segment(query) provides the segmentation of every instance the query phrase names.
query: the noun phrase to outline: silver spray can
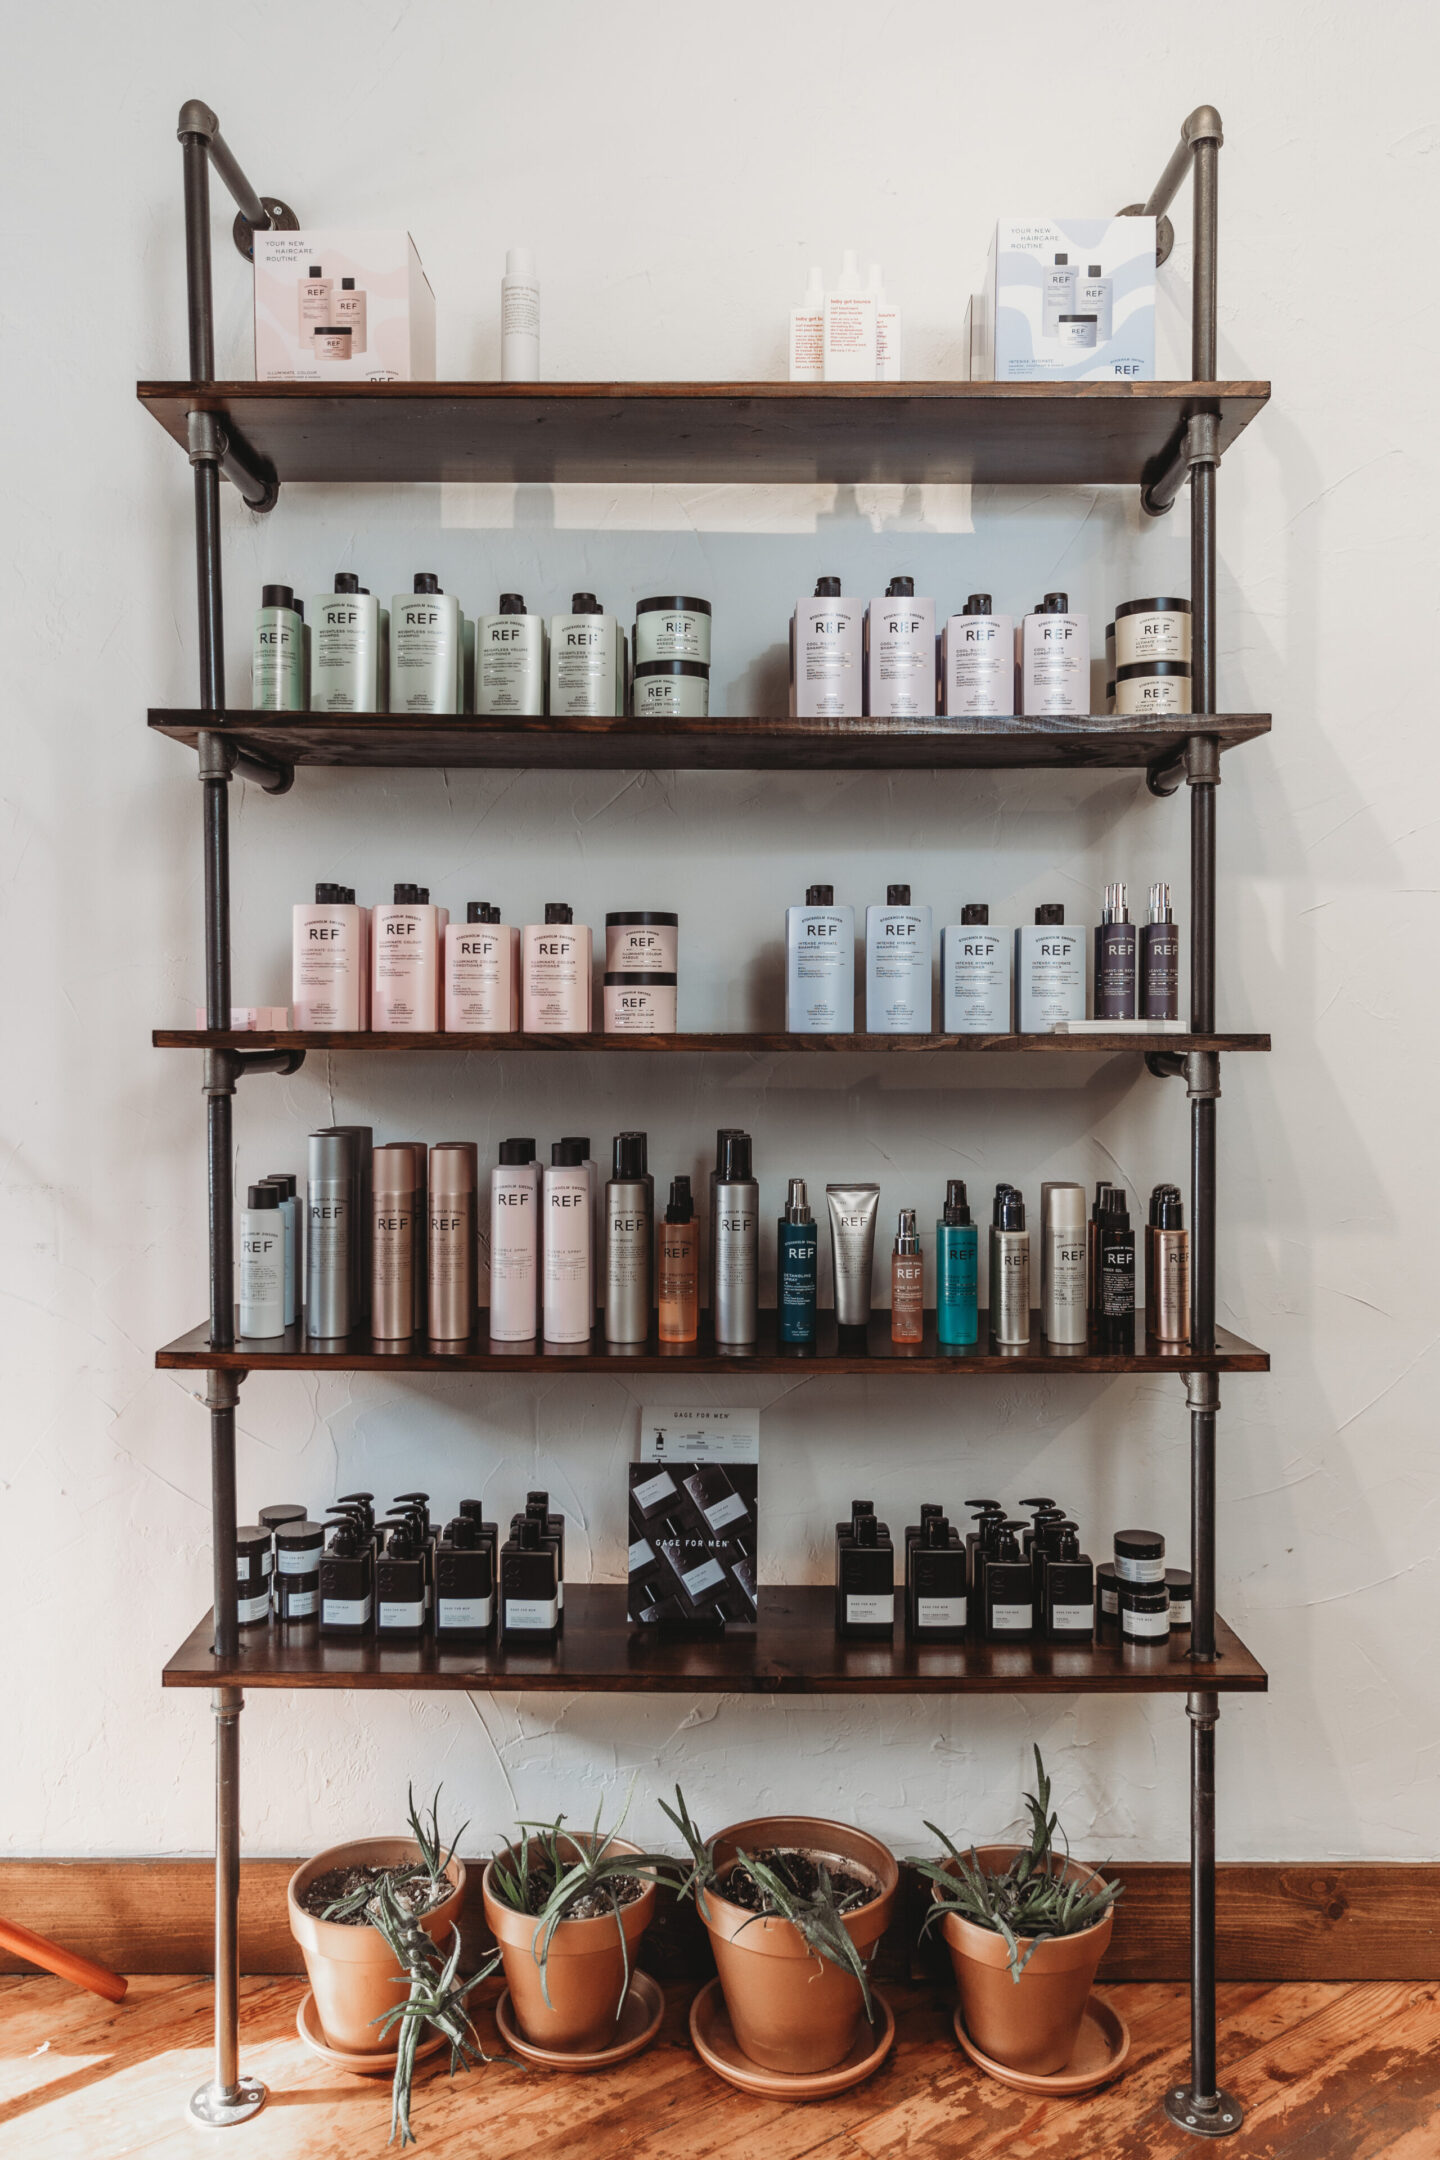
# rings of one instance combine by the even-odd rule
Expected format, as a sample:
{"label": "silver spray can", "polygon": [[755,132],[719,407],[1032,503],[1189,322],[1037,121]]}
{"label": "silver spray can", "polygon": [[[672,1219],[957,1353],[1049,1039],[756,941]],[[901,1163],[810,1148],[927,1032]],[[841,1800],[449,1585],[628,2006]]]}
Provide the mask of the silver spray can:
{"label": "silver spray can", "polygon": [[1026,1227],[1023,1195],[1013,1186],[1001,1185],[995,1194],[990,1241],[990,1324],[997,1343],[1015,1346],[1029,1345],[1031,1331],[1030,1238]]}
{"label": "silver spray can", "polygon": [[752,1174],[751,1138],[747,1133],[736,1131],[722,1135],[719,1166],[714,1185],[711,1236],[711,1305],[716,1345],[740,1347],[754,1346],[757,1333],[759,1188]]}
{"label": "silver spray can", "polygon": [[614,1136],[612,1175],[605,1188],[604,1289],[605,1337],[608,1343],[645,1344],[651,1331],[650,1290],[653,1237],[653,1189],[646,1176],[645,1134],[628,1131]]}
{"label": "silver spray can", "polygon": [[309,1337],[333,1341],[349,1336],[355,1324],[352,1253],[357,1172],[354,1141],[348,1133],[331,1130],[311,1133],[308,1144],[306,1230],[307,1289],[306,1330]]}

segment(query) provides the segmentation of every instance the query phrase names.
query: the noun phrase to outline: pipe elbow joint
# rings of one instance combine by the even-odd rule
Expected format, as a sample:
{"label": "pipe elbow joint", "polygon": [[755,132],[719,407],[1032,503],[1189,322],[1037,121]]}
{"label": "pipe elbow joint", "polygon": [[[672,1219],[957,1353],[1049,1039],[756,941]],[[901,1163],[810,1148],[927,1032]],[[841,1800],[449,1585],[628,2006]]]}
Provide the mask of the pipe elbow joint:
{"label": "pipe elbow joint", "polygon": [[1185,121],[1182,128],[1182,140],[1191,145],[1208,139],[1222,146],[1224,138],[1221,117],[1215,107],[1207,104],[1196,108]]}
{"label": "pipe elbow joint", "polygon": [[199,136],[204,138],[208,144],[219,134],[218,117],[202,100],[192,99],[185,102],[180,109],[177,127],[177,138],[183,141],[187,136]]}

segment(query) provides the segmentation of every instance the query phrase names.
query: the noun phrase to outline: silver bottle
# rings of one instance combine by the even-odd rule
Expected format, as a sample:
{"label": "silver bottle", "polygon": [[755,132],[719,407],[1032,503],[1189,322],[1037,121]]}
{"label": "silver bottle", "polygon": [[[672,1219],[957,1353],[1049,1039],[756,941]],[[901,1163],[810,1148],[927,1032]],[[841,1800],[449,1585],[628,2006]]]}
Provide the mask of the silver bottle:
{"label": "silver bottle", "polygon": [[646,1176],[644,1134],[625,1132],[614,1136],[612,1174],[605,1187],[604,1296],[606,1342],[621,1344],[645,1344],[650,1333],[650,1289],[653,1242],[653,1190]]}
{"label": "silver bottle", "polygon": [[757,1334],[759,1186],[752,1173],[751,1138],[746,1132],[732,1131],[721,1137],[719,1167],[712,1187],[711,1262],[711,1310],[716,1344],[727,1347],[754,1346]]}
{"label": "silver bottle", "polygon": [[1026,1226],[1023,1195],[1016,1188],[1004,1183],[996,1189],[990,1237],[990,1327],[997,1343],[1013,1346],[1029,1345],[1031,1331],[1030,1240]]}
{"label": "silver bottle", "polygon": [[308,1141],[306,1228],[306,1260],[307,1282],[306,1331],[311,1338],[334,1340],[348,1336],[357,1322],[353,1290],[357,1171],[355,1144],[350,1134],[334,1129],[312,1133]]}

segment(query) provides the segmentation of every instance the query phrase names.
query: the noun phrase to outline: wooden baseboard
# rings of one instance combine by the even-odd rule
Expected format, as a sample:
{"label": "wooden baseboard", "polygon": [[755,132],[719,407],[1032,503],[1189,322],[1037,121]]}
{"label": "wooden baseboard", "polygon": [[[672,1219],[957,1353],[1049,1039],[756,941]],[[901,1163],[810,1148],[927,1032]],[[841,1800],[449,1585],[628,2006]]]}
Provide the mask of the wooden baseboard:
{"label": "wooden baseboard", "polygon": [[[1440,1864],[1290,1863],[1221,1864],[1217,1872],[1217,1975],[1227,1981],[1368,1980],[1427,1981],[1440,1979]],[[210,1970],[214,1870],[199,1860],[98,1860],[0,1861],[0,1914],[126,1973],[152,1974]],[[1101,1979],[1164,1982],[1187,1978],[1189,1878],[1183,1863],[1147,1863],[1115,1869],[1126,1885]],[[254,1860],[241,1863],[240,1970],[250,1974],[291,1974],[303,1969],[286,1922],[285,1888],[294,1861]],[[693,1912],[663,1900],[645,1959],[663,1978],[687,1979],[705,1971],[709,1952]],[[923,1885],[907,1871],[895,1924],[882,1963],[894,1977],[914,1964],[911,1948],[923,1903]],[[471,1867],[463,1931],[469,1944],[485,1941],[477,1867]],[[34,1970],[0,1952],[0,1971]]]}

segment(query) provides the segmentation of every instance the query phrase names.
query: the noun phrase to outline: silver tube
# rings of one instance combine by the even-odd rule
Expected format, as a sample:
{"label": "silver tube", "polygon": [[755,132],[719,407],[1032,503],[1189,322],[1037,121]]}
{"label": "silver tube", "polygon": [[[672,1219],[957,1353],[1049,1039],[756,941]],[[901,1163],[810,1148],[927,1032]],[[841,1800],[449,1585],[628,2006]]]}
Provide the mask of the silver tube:
{"label": "silver tube", "polygon": [[827,1184],[826,1193],[830,1224],[836,1320],[841,1327],[864,1327],[870,1319],[874,1244],[880,1189],[876,1183]]}
{"label": "silver tube", "polygon": [[307,1272],[306,1334],[312,1338],[332,1340],[348,1337],[356,1323],[353,1287],[354,1206],[358,1184],[354,1141],[348,1133],[330,1129],[309,1135],[306,1220]]}

